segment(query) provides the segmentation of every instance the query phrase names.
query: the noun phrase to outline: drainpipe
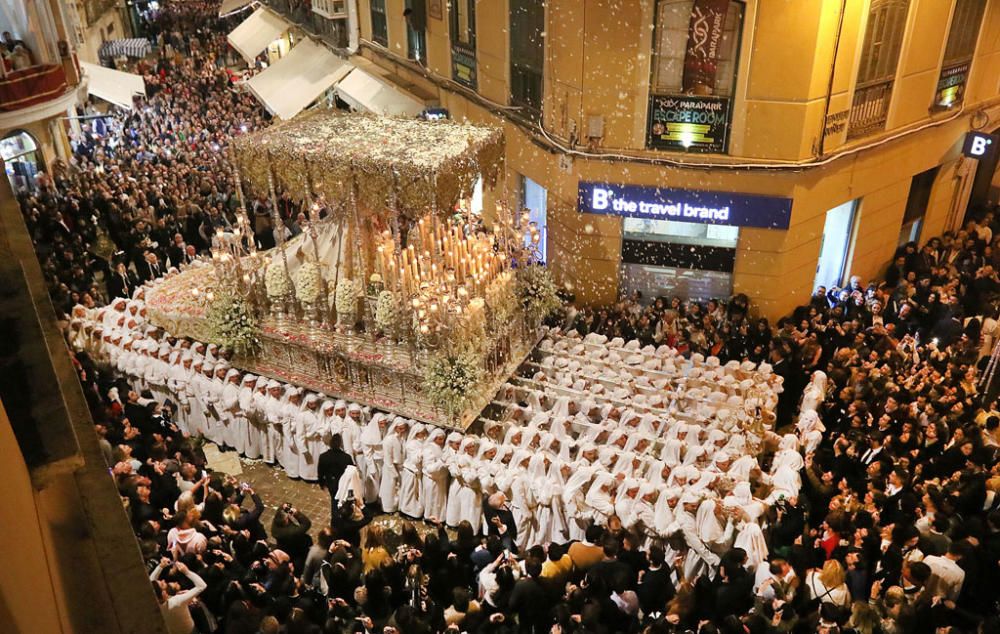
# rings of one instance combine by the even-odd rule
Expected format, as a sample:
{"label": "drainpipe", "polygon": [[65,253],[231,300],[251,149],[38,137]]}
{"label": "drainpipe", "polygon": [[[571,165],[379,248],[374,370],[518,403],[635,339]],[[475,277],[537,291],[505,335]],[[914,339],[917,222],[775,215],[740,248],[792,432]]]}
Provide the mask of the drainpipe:
{"label": "drainpipe", "polygon": [[822,157],[825,151],[825,136],[826,120],[829,114],[830,103],[832,96],[832,91],[839,48],[846,9],[847,0],[841,0],[841,6],[836,36],[835,38],[828,83],[825,99],[818,150],[818,157]]}
{"label": "drainpipe", "polygon": [[360,36],[360,25],[358,11],[357,0],[348,0],[347,4],[348,18],[348,51],[352,56],[358,52]]}

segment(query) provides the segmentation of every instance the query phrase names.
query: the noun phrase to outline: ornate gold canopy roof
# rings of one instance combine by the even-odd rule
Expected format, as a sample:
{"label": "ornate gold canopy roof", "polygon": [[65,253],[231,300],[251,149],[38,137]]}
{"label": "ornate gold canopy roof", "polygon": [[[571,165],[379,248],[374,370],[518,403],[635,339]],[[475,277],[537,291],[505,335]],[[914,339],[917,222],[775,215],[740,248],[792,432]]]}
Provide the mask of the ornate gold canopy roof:
{"label": "ornate gold canopy roof", "polygon": [[269,172],[276,184],[299,200],[322,195],[330,202],[355,201],[363,214],[378,213],[394,210],[410,221],[432,211],[449,213],[458,200],[471,195],[477,179],[482,176],[491,187],[500,173],[504,154],[504,139],[501,129],[448,121],[428,121],[343,113],[324,109],[237,139],[232,144],[234,160],[245,182],[256,192],[267,192]]}

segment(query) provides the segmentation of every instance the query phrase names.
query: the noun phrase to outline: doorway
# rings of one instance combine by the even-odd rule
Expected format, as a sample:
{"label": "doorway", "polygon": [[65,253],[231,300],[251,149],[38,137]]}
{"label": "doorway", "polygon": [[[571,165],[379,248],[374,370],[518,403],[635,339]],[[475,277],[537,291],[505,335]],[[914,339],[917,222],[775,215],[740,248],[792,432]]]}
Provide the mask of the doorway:
{"label": "doorway", "polygon": [[532,234],[538,236],[536,246],[541,261],[547,262],[547,190],[539,184],[531,179],[522,175],[520,184],[521,198],[521,208],[528,211],[529,217],[529,226],[537,230],[531,234],[525,235],[525,247],[532,247]]}
{"label": "doorway", "polygon": [[912,179],[902,223],[898,239],[897,246],[901,246],[911,242],[919,243],[922,226],[929,202],[934,182],[941,166],[936,166],[930,169],[915,175]]}
{"label": "doorway", "polygon": [[0,155],[3,159],[7,176],[15,193],[30,189],[34,186],[37,173],[43,166],[39,149],[35,138],[29,133],[25,131],[15,131],[0,140]]}
{"label": "doorway", "polygon": [[829,210],[826,215],[822,239],[813,288],[823,287],[840,286],[846,273],[849,253],[853,240],[853,233],[858,200],[851,200]]}

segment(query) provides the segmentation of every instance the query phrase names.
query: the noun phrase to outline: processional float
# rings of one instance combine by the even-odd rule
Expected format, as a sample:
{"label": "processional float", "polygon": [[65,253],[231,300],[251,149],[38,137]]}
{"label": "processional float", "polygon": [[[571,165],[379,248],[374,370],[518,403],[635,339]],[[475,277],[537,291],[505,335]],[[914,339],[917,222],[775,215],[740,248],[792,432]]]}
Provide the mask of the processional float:
{"label": "processional float", "polygon": [[[495,188],[503,168],[504,140],[500,130],[444,121],[432,122],[318,112],[233,141],[234,182],[240,195],[237,226],[215,234],[211,257],[163,280],[146,294],[151,323],[172,334],[223,345],[234,351],[233,365],[244,370],[439,426],[466,429],[538,342],[542,320],[558,303],[551,278],[538,261],[538,232],[523,213],[498,204],[496,212],[475,218],[468,203],[479,179]],[[279,215],[278,189],[306,206],[308,216],[300,221],[301,234],[290,238]],[[257,251],[253,233],[264,225],[277,228],[275,249]],[[254,196],[256,213],[249,215],[244,197]]]}

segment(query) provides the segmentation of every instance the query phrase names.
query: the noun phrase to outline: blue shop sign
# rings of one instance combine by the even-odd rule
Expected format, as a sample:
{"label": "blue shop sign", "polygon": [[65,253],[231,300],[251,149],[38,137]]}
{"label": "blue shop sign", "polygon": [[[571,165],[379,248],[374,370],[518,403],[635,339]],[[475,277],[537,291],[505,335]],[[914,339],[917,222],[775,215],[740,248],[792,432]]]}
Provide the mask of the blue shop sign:
{"label": "blue shop sign", "polygon": [[578,188],[578,208],[581,212],[656,220],[777,229],[788,229],[790,222],[792,199],[758,195],[602,183],[581,181]]}

